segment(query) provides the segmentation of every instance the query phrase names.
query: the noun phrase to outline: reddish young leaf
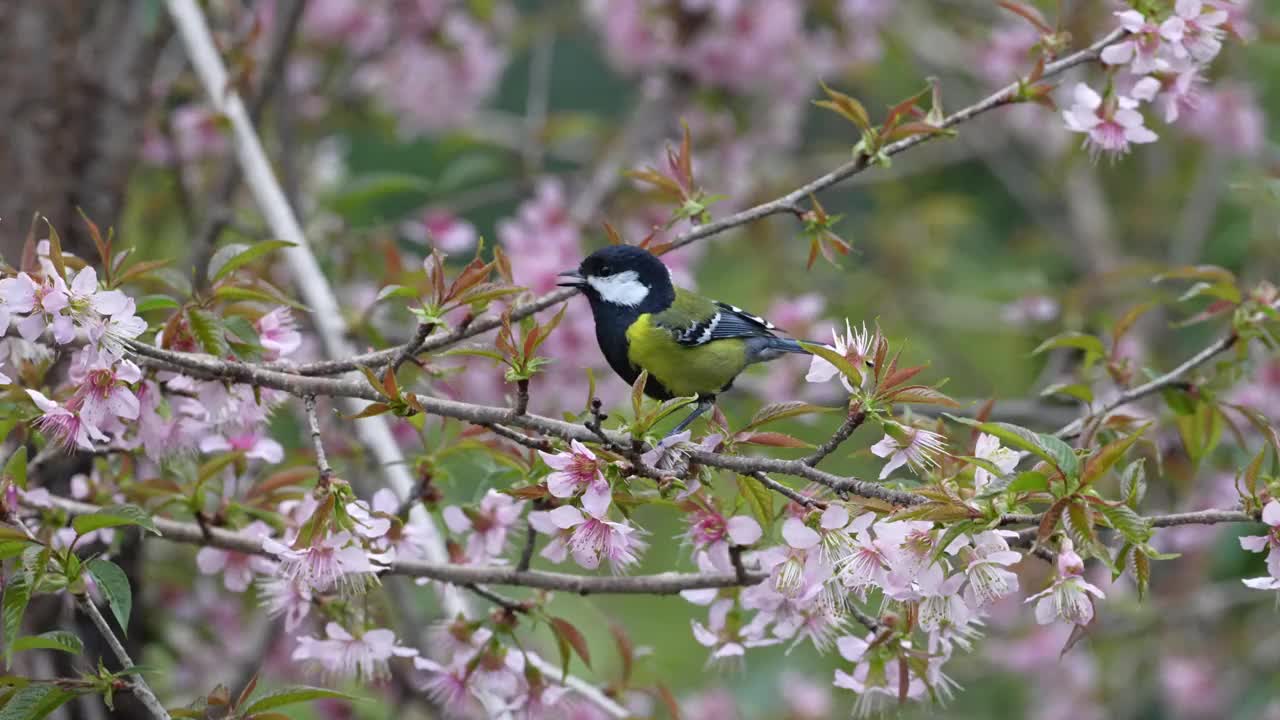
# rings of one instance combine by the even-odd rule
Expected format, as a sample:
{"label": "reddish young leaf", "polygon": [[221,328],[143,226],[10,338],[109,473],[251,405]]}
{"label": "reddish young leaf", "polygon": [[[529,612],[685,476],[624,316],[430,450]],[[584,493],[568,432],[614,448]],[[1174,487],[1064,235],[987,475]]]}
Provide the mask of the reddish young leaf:
{"label": "reddish young leaf", "polygon": [[585,638],[573,624],[566,620],[556,617],[551,617],[549,621],[554,632],[566,641],[587,666],[591,666],[589,650]]}

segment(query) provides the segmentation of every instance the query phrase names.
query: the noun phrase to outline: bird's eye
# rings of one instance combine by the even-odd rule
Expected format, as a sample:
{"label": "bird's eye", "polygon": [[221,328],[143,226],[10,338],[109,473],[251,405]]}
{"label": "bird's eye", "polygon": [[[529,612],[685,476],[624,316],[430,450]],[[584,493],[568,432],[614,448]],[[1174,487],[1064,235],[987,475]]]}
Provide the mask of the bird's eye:
{"label": "bird's eye", "polygon": [[600,267],[600,274],[603,276],[607,276],[613,273],[609,265],[605,264]]}

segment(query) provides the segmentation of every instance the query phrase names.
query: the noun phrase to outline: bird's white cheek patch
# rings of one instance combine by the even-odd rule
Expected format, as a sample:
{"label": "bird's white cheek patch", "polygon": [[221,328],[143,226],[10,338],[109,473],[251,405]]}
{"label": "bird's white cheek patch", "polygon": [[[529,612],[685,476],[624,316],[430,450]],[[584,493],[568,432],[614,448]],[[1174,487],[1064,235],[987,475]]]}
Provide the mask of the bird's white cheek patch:
{"label": "bird's white cheek patch", "polygon": [[638,280],[636,271],[628,270],[623,272],[603,277],[589,276],[586,281],[600,296],[606,302],[631,307],[638,305],[647,297],[649,291],[648,287]]}

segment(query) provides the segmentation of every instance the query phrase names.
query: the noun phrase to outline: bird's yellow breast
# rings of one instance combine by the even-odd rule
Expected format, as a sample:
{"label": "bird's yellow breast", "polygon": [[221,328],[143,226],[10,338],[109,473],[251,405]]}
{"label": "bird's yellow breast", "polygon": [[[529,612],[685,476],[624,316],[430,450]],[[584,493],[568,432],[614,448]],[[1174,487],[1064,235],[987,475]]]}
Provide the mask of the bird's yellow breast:
{"label": "bird's yellow breast", "polygon": [[670,331],[651,323],[651,314],[643,314],[627,329],[628,357],[633,366],[644,370],[676,396],[711,395],[723,390],[746,366],[745,342],[739,338],[720,339],[697,347],[687,347],[676,342]]}

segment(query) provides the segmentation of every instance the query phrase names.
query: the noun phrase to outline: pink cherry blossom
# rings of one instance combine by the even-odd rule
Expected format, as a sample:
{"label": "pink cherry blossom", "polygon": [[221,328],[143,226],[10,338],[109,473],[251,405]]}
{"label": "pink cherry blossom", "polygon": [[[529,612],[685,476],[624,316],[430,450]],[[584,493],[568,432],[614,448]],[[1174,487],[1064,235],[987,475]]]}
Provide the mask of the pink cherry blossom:
{"label": "pink cherry blossom", "polygon": [[538,554],[556,564],[564,562],[568,558],[569,550],[569,541],[573,534],[573,530],[559,527],[552,519],[549,511],[531,511],[527,517],[527,521],[536,532],[551,536],[551,539]]}
{"label": "pink cherry blossom", "polygon": [[243,452],[245,457],[258,459],[270,464],[280,463],[284,457],[283,447],[276,441],[268,436],[264,428],[248,430],[229,435],[207,435],[199,441],[199,449],[205,453],[214,453],[238,451]]}
{"label": "pink cherry blossom", "polygon": [[301,345],[301,336],[289,307],[278,307],[258,318],[254,325],[259,337],[259,342],[265,351],[262,355],[266,361],[276,360],[294,353]]}
{"label": "pink cherry blossom", "polygon": [[411,239],[438,249],[447,254],[455,254],[469,251],[474,248],[478,239],[478,232],[474,225],[450,211],[442,208],[429,208],[423,212],[419,218],[406,223],[402,226],[404,231]]}
{"label": "pink cherry blossom", "polygon": [[[208,575],[222,574],[224,584],[227,590],[238,593],[244,592],[250,586],[255,574],[269,576],[275,574],[276,566],[274,562],[257,554],[251,554],[211,547],[203,547],[196,555],[196,563],[201,573]],[[241,534],[261,540],[270,536],[271,528],[262,521],[254,521],[241,530]]]}
{"label": "pink cherry blossom", "polygon": [[428,674],[428,679],[422,684],[422,688],[431,699],[444,711],[447,717],[456,718],[474,717],[480,706],[473,694],[475,676],[470,668],[467,660],[454,658],[447,666],[420,655],[413,658],[415,668]]}
{"label": "pink cherry blossom", "polygon": [[499,560],[506,545],[508,533],[518,522],[525,504],[509,495],[489,489],[475,510],[465,509],[455,506],[447,506],[443,511],[443,518],[450,532],[467,535],[466,555],[469,562],[477,564],[488,564]]}
{"label": "pink cherry blossom", "polygon": [[138,398],[128,385],[141,381],[142,375],[140,368],[130,360],[122,359],[106,367],[91,370],[81,381],[76,393],[82,418],[91,425],[101,427],[118,422],[117,418],[135,421],[139,416],[140,408]]}
{"label": "pink cherry blossom", "polygon": [[352,543],[353,538],[349,532],[340,531],[300,549],[293,549],[274,539],[268,538],[263,541],[263,549],[280,561],[279,576],[289,580],[301,580],[317,591],[325,591],[336,587],[345,591],[362,589],[372,580],[377,569],[371,562],[369,554],[361,547]]}
{"label": "pink cherry blossom", "polygon": [[1006,85],[1011,79],[1022,75],[1032,62],[1032,49],[1040,40],[1039,33],[1027,23],[1020,22],[995,28],[984,45],[978,60],[978,69],[985,80],[993,87]]}
{"label": "pink cherry blossom", "polygon": [[0,337],[7,333],[13,315],[29,313],[34,309],[36,302],[36,287],[29,276],[25,273],[20,273],[15,277],[0,278]]}
{"label": "pink cherry blossom", "polygon": [[740,515],[727,519],[716,509],[706,506],[701,506],[690,515],[690,527],[686,533],[695,553],[706,553],[713,563],[716,569],[722,572],[732,572],[733,568],[729,553],[730,545],[748,546],[761,539],[762,531],[755,519],[748,516]]}
{"label": "pink cherry blossom", "polygon": [[1164,21],[1166,25],[1181,25],[1181,33],[1177,40],[1180,56],[1188,56],[1192,60],[1199,63],[1207,63],[1218,55],[1222,47],[1222,38],[1225,33],[1222,26],[1228,19],[1228,13],[1211,6],[1207,8],[1201,0],[1177,0],[1175,7],[1175,15]]}
{"label": "pink cherry blossom", "polygon": [[1261,520],[1270,528],[1265,535],[1243,536],[1239,538],[1240,546],[1248,552],[1268,552],[1266,561],[1268,576],[1244,579],[1244,584],[1255,589],[1280,589],[1280,501],[1273,499],[1264,506]]}
{"label": "pink cherry blossom", "polygon": [[313,595],[311,586],[304,580],[279,577],[267,577],[258,582],[258,591],[261,602],[266,607],[268,615],[272,617],[283,617],[285,630],[289,632],[295,631],[309,613],[312,606]]}
{"label": "pink cherry blossom", "polygon": [[1018,576],[1006,568],[1021,561],[1021,556],[1018,552],[1010,550],[1005,538],[1017,535],[1010,531],[986,531],[974,537],[974,546],[971,559],[965,569],[968,581],[965,591],[966,600],[974,610],[982,610],[1019,589]]}
{"label": "pink cherry blossom", "polygon": [[[23,339],[34,343],[47,329],[51,330],[54,340],[58,344],[65,344],[74,339],[74,322],[71,316],[63,312],[69,307],[69,291],[63,279],[55,276],[39,285],[32,285],[32,295],[33,307],[28,316],[17,323],[18,330]],[[10,289],[14,296],[9,299],[10,306],[26,303],[26,294],[28,281]],[[18,280],[26,277],[24,273],[19,275]]]}
{"label": "pink cherry blossom", "polygon": [[1133,74],[1142,75],[1164,68],[1167,64],[1161,57],[1165,43],[1178,43],[1182,40],[1183,30],[1180,20],[1158,24],[1148,19],[1135,9],[1115,13],[1121,25],[1129,33],[1124,39],[1103,49],[1100,56],[1102,61],[1109,65],[1128,65]]}
{"label": "pink cherry blossom", "polygon": [[934,563],[916,576],[915,581],[920,599],[919,612],[920,627],[927,632],[963,626],[967,624],[971,618],[970,611],[960,594],[960,590],[966,578],[965,573],[955,573],[948,577],[941,564]]}
{"label": "pink cherry blossom", "polygon": [[828,685],[815,682],[808,677],[797,672],[786,671],[779,676],[779,690],[789,717],[793,720],[825,720],[833,715],[833,699]]}
{"label": "pink cherry blossom", "polygon": [[708,622],[704,624],[692,619],[691,626],[695,640],[701,645],[711,650],[707,665],[722,663],[741,664],[746,648],[775,644],[776,640],[742,637],[739,631],[729,627],[728,616],[735,604],[734,599],[724,598],[713,602],[708,611]]}
{"label": "pink cherry blossom", "polygon": [[[1011,449],[1002,447],[998,438],[986,433],[981,433],[976,442],[974,456],[991,462],[1003,473],[1007,474],[1013,471],[1019,461],[1019,454]],[[974,488],[976,492],[981,493],[989,482],[995,479],[990,471],[981,467],[975,467],[974,476]]]}
{"label": "pink cherry blossom", "polygon": [[621,572],[639,561],[639,555],[648,546],[639,536],[639,531],[627,522],[613,522],[596,515],[586,514],[574,506],[563,506],[549,512],[549,518],[561,530],[574,529],[568,541],[568,549],[577,563],[586,569],[596,569],[603,560],[608,561],[614,572]]}
{"label": "pink cherry blossom", "polygon": [[1082,578],[1083,561],[1074,551],[1070,540],[1064,540],[1057,562],[1058,575],[1048,589],[1027,598],[1024,602],[1037,601],[1035,612],[1037,623],[1044,625],[1060,620],[1082,626],[1091,623],[1094,615],[1094,604],[1089,595],[1101,598],[1105,597],[1102,591]]}
{"label": "pink cherry blossom", "polygon": [[1250,87],[1237,84],[1225,84],[1198,94],[1196,104],[1181,115],[1184,127],[1214,150],[1225,154],[1247,156],[1258,151],[1266,143],[1266,118],[1255,94]]}
{"label": "pink cherry blossom", "polygon": [[1114,158],[1129,152],[1131,144],[1140,144],[1153,142],[1159,138],[1154,132],[1145,127],[1143,115],[1135,109],[1138,105],[1137,100],[1121,95],[1114,95],[1106,101],[1085,83],[1078,83],[1075,88],[1073,105],[1062,113],[1068,130],[1086,134],[1084,146],[1095,160],[1101,154],[1107,154]]}
{"label": "pink cherry blossom", "polygon": [[36,422],[36,426],[48,435],[51,440],[69,450],[72,446],[91,451],[95,450],[93,441],[108,442],[109,438],[81,414],[75,398],[65,406],[51,400],[38,391],[27,388],[26,392],[43,414]]}
{"label": "pink cherry blossom", "polygon": [[880,480],[886,478],[897,468],[907,464],[918,475],[938,466],[935,455],[945,452],[945,439],[939,434],[913,427],[906,427],[894,424],[886,427],[886,434],[881,440],[871,447],[871,452],[878,457],[889,458],[879,476]]}
{"label": "pink cherry blossom", "polygon": [[396,508],[392,507],[389,512],[385,509],[375,514],[375,510],[363,500],[356,500],[346,505],[344,509],[349,518],[354,522],[353,532],[361,537],[371,540],[378,540],[386,536],[391,529],[393,524],[387,515],[394,515]]}
{"label": "pink cherry blossom", "polygon": [[[846,318],[846,332],[843,336],[833,330],[833,349],[861,372],[876,351],[875,344],[878,334],[869,333],[864,323],[858,331],[853,331]],[[838,376],[842,384],[849,393],[855,392],[851,382],[835,365],[816,355],[812,359],[808,373],[804,379],[811,383],[825,383]]]}
{"label": "pink cherry blossom", "polygon": [[419,653],[415,649],[398,645],[393,630],[379,628],[365,631],[359,638],[355,637],[340,625],[330,621],[325,627],[326,637],[322,639],[311,636],[298,636],[298,645],[291,656],[293,660],[306,662],[322,669],[326,675],[334,679],[355,678],[376,682],[389,677],[388,661],[393,657],[416,657]]}
{"label": "pink cherry blossom", "polygon": [[591,451],[577,440],[572,440],[570,450],[554,454],[538,451],[545,463],[555,471],[546,477],[547,487],[552,495],[559,498],[569,498],[584,490],[583,504],[595,515],[600,515],[607,509],[611,501],[611,494],[609,486],[601,469],[601,463]]}

